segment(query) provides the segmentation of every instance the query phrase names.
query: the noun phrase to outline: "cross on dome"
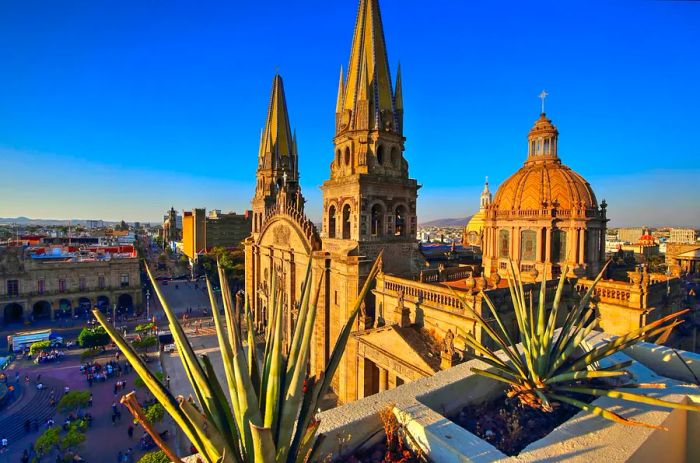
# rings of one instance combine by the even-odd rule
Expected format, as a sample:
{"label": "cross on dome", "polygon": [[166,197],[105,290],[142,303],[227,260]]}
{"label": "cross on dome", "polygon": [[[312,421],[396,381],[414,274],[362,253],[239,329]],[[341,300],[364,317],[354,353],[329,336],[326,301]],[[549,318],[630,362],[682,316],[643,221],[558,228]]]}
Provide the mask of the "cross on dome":
{"label": "cross on dome", "polygon": [[541,99],[541,113],[544,114],[545,112],[545,100],[546,98],[549,94],[544,90],[539,94],[539,98]]}

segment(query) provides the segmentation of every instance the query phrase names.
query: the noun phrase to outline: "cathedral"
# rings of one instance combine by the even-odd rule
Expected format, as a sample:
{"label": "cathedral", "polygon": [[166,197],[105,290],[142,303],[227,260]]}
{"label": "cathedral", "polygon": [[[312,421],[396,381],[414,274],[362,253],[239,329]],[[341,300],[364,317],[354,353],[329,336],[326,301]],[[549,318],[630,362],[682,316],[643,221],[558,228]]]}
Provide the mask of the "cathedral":
{"label": "cathedral", "polygon": [[[299,178],[296,134],[291,128],[282,77],[275,74],[265,124],[260,141],[253,208],[252,235],[245,240],[245,289],[258,329],[265,327],[273,276],[278,288],[284,288],[284,330],[292,332],[306,268],[311,260],[313,284],[321,283],[310,370],[314,374],[324,367],[350,309],[379,251],[384,250],[383,266],[371,295],[367,299],[332,385],[340,402],[349,402],[434,373],[463,360],[464,346],[456,345],[455,334],[469,332],[481,340],[481,327],[461,304],[456,292],[480,313],[484,293],[488,294],[515,334],[509,291],[504,277],[507,259],[518,262],[530,289],[536,279],[548,278],[547,300],[551,300],[559,273],[567,265],[578,286],[571,286],[566,299],[573,302],[600,269],[604,258],[604,238],[607,219],[605,201],[599,205],[591,187],[582,177],[561,162],[558,152],[558,131],[543,112],[528,135],[525,164],[499,187],[493,199],[486,182],[479,211],[465,231],[468,244],[482,247],[484,265],[431,267],[418,246],[416,204],[419,185],[410,175],[404,151],[403,104],[400,68],[392,79],[378,0],[360,0],[346,73],[341,68],[336,105],[334,151],[328,154],[330,177],[322,184],[323,208],[321,231],[307,217]],[[628,297],[630,317],[624,319],[634,325],[637,314],[650,312],[638,299]]]}

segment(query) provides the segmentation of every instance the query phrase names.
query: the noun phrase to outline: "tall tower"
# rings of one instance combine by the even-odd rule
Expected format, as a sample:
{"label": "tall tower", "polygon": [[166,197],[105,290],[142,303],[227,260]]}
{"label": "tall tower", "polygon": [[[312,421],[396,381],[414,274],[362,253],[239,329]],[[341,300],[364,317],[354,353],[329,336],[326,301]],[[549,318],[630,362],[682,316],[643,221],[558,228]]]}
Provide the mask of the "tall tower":
{"label": "tall tower", "polygon": [[[334,157],[330,167],[330,178],[322,184],[323,198],[322,251],[318,253],[317,270],[326,274],[316,335],[319,340],[316,350],[319,366],[327,360],[329,347],[333,345],[364,282],[375,257],[384,249],[383,270],[388,273],[403,275],[418,271],[415,262],[421,259],[416,238],[417,223],[416,212],[417,182],[408,176],[408,164],[404,157],[402,82],[399,69],[395,84],[391,77],[379,8],[377,0],[360,0],[347,74],[341,70],[336,107],[336,127],[334,139]],[[357,342],[351,339],[332,385],[341,402],[351,401],[364,394],[357,379],[365,376],[356,356]],[[374,297],[366,300],[365,315],[356,322],[355,329],[367,329],[372,317],[397,308],[376,308]]]}
{"label": "tall tower", "polygon": [[492,195],[489,189],[488,177],[486,177],[483,191],[482,191],[480,199],[480,210],[483,211],[487,206],[491,204],[492,200]]}
{"label": "tall tower", "polygon": [[273,79],[272,89],[265,126],[261,133],[260,146],[258,156],[258,166],[256,176],[256,190],[252,201],[253,211],[253,236],[257,236],[260,232],[267,209],[275,204],[279,193],[283,193],[288,197],[300,202],[299,206],[303,207],[299,182],[296,134],[292,132],[289,120],[282,78],[277,73]]}
{"label": "tall tower", "polygon": [[411,269],[411,245],[416,242],[417,217],[416,212],[417,182],[408,176],[408,164],[403,155],[404,147],[402,86],[399,68],[393,88],[380,13],[377,0],[360,0],[347,73],[344,77],[341,69],[336,108],[335,156],[330,166],[330,178],[322,186],[324,200],[323,229],[324,248],[330,251],[341,250],[363,256],[373,257],[381,248],[390,248],[385,253],[384,270],[394,273],[408,273]]}

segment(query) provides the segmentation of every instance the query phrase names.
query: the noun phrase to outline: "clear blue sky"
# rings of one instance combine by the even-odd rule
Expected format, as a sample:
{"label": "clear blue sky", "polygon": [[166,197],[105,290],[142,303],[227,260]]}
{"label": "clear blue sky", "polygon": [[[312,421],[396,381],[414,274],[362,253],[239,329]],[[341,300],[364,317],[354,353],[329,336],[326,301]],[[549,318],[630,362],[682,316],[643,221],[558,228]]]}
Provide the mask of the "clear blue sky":
{"label": "clear blue sky", "polygon": [[[312,220],[321,218],[319,185],[329,176],[338,72],[348,61],[357,1],[182,2],[178,1],[0,1],[0,216],[157,220],[172,205],[181,210],[200,206],[240,211],[248,207],[253,192],[259,134],[264,121],[272,78],[277,67],[283,77],[292,123],[298,133],[301,179]],[[401,60],[404,86],[406,151],[411,176],[420,181],[419,220],[466,216],[478,209],[478,197],[485,174],[495,187],[523,164],[527,133],[539,112],[539,91],[548,90],[547,112],[560,130],[560,156],[591,183],[599,199],[607,198],[612,225],[700,225],[700,2],[661,1],[609,2],[489,2],[380,0],[392,72]]]}

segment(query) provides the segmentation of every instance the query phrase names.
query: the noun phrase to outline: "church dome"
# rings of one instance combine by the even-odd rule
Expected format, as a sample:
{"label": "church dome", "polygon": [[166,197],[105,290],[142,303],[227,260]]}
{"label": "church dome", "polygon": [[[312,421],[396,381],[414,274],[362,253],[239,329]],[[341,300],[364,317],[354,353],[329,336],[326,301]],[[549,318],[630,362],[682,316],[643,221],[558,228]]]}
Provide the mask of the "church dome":
{"label": "church dome", "polygon": [[522,167],[499,187],[493,202],[496,209],[500,211],[527,210],[535,210],[554,207],[561,210],[598,208],[598,204],[594,193],[588,182],[580,175],[562,163],[557,154],[558,131],[543,112],[528,135],[528,158]]}

